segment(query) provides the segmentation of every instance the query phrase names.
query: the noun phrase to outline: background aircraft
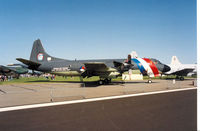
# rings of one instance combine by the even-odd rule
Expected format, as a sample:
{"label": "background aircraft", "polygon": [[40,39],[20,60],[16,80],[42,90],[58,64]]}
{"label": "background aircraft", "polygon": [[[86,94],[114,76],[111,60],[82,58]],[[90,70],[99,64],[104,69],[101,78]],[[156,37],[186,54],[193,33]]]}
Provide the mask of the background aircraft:
{"label": "background aircraft", "polygon": [[[32,50],[30,58],[30,60],[28,60],[21,58],[17,58],[17,60],[27,65],[29,69],[40,71],[62,76],[79,76],[84,78],[86,77],[99,76],[100,78],[99,84],[107,83],[111,82],[111,79],[120,76],[122,73],[131,69],[142,69],[143,73],[148,72],[145,74],[149,75],[150,74],[148,68],[144,68],[144,69],[141,67],[146,67],[148,66],[143,66],[138,63],[133,58],[132,60],[130,55],[129,54],[128,59],[109,59],[89,60],[67,60],[54,57],[51,56],[46,53],[44,49],[40,40],[39,39],[35,41],[34,41]],[[165,71],[169,71],[169,67],[159,62],[157,62],[157,64],[153,66],[151,64],[150,68],[155,68],[156,66],[156,69],[162,72]],[[148,59],[145,64],[150,63],[154,63],[149,59]],[[143,64],[145,63],[140,63]]]}
{"label": "background aircraft", "polygon": [[23,65],[14,65],[4,66],[0,65],[0,75],[10,76],[14,77],[19,78],[20,74],[24,74],[28,73],[28,69],[27,68],[22,66]]}
{"label": "background aircraft", "polygon": [[176,75],[178,79],[179,78],[180,80],[184,80],[184,77],[182,76],[191,76],[195,74],[197,74],[197,65],[195,64],[181,64],[176,56],[172,56],[171,63],[169,66],[170,66],[171,70],[167,72],[166,72],[163,74],[170,75]]}

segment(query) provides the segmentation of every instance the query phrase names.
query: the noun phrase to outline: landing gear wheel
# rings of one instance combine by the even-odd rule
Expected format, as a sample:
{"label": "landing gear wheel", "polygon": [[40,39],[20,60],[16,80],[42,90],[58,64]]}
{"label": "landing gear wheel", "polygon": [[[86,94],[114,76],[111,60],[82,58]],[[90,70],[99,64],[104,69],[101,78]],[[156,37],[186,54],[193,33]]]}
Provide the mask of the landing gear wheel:
{"label": "landing gear wheel", "polygon": [[179,76],[176,76],[175,80],[176,79],[180,79]]}
{"label": "landing gear wheel", "polygon": [[104,81],[103,80],[99,80],[99,85],[103,85],[104,83]]}
{"label": "landing gear wheel", "polygon": [[105,78],[107,79],[100,79],[99,81],[99,85],[107,84],[111,83],[111,79],[109,78]]}
{"label": "landing gear wheel", "polygon": [[108,79],[108,82],[111,83],[111,79]]}
{"label": "landing gear wheel", "polygon": [[108,78],[107,80],[106,78],[104,81],[105,84],[108,84],[109,82]]}
{"label": "landing gear wheel", "polygon": [[105,84],[107,84],[111,83],[111,78],[107,78],[104,80]]}
{"label": "landing gear wheel", "polygon": [[152,80],[148,80],[148,83],[151,84],[152,82]]}
{"label": "landing gear wheel", "polygon": [[180,77],[180,80],[183,81],[184,79],[184,77]]}

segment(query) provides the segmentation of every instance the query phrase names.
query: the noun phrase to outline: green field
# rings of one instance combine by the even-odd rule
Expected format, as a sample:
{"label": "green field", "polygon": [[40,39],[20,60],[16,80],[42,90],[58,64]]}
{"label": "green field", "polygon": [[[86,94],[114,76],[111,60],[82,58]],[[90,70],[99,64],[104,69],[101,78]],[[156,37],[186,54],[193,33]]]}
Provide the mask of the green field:
{"label": "green field", "polygon": [[[22,77],[24,78],[20,77],[19,79],[15,79],[8,81],[0,82],[0,84],[10,84],[25,83],[45,83],[60,82],[79,82],[81,81],[79,77],[67,77],[67,78],[59,76],[56,76],[55,80],[47,79],[43,77]],[[83,79],[84,82],[95,81],[96,81],[100,78],[96,77],[91,77],[93,78]]]}
{"label": "green field", "polygon": [[[56,83],[63,82],[81,82],[81,81],[80,77],[67,77],[67,78],[60,76],[56,76],[55,80],[47,79],[43,77],[23,77],[25,78],[20,77],[19,79],[15,79],[8,81],[0,82],[0,85],[5,84],[7,84],[28,83],[26,84],[31,83],[54,83],[58,82]],[[99,77],[92,77],[88,78],[84,78],[83,81],[83,82],[87,82],[98,81],[99,79]],[[173,76],[165,76],[161,78],[162,77],[151,78],[154,79],[174,79],[177,77]],[[122,81],[121,77],[119,77],[115,79],[112,79],[112,81]],[[144,76],[144,80],[148,80],[149,78],[146,76]],[[192,78],[194,77],[185,77],[185,79]]]}

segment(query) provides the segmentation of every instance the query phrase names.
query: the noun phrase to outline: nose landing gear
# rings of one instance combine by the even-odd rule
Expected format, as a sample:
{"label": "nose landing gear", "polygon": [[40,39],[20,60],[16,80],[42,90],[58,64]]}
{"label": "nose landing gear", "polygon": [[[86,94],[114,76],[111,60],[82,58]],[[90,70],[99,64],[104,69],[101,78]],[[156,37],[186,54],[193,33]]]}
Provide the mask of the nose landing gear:
{"label": "nose landing gear", "polygon": [[176,79],[180,79],[182,82],[184,79],[184,77],[182,76],[176,76]]}
{"label": "nose landing gear", "polygon": [[152,83],[152,80],[150,80],[146,81],[150,84]]}
{"label": "nose landing gear", "polygon": [[147,77],[149,78],[147,82],[147,83],[151,84],[152,82],[152,78],[151,77]]}

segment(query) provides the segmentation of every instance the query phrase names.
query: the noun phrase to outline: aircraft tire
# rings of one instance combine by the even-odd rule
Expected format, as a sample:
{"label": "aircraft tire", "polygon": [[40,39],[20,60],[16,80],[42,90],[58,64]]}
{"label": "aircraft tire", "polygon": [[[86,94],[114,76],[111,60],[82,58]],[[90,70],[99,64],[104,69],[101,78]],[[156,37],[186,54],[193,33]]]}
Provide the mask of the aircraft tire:
{"label": "aircraft tire", "polygon": [[109,82],[108,78],[107,80],[106,78],[104,81],[105,84],[108,84]]}
{"label": "aircraft tire", "polygon": [[148,80],[148,83],[151,84],[152,82],[152,80]]}
{"label": "aircraft tire", "polygon": [[99,80],[99,85],[103,85],[104,83],[104,81],[103,80]]}
{"label": "aircraft tire", "polygon": [[184,79],[184,77],[181,76],[180,79],[182,82]]}
{"label": "aircraft tire", "polygon": [[178,76],[176,76],[176,79],[180,79],[180,77]]}

